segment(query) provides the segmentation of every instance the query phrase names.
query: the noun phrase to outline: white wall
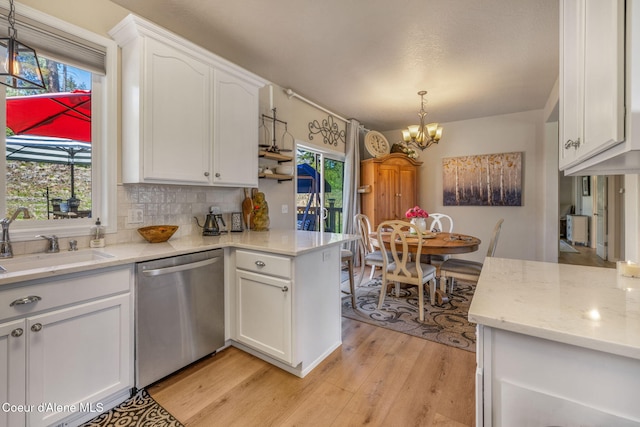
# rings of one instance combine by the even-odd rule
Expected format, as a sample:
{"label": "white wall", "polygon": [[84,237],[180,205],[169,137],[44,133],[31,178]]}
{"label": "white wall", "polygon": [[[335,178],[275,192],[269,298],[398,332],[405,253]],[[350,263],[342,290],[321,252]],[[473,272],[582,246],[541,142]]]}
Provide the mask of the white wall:
{"label": "white wall", "polygon": [[[544,204],[545,197],[543,179],[546,168],[544,154],[545,132],[543,110],[526,112],[447,123],[443,123],[444,131],[442,141],[420,153],[420,161],[424,162],[421,171],[421,183],[419,199],[420,205],[429,212],[440,212],[448,214],[454,218],[454,230],[479,237],[483,242],[478,252],[460,257],[481,261],[484,259],[493,228],[499,218],[505,218],[495,256],[533,260],[543,260]],[[442,159],[448,157],[508,152],[523,152],[523,207],[455,206],[442,206]],[[383,132],[389,141],[399,140],[400,130]],[[553,221],[557,228],[557,220]]]}

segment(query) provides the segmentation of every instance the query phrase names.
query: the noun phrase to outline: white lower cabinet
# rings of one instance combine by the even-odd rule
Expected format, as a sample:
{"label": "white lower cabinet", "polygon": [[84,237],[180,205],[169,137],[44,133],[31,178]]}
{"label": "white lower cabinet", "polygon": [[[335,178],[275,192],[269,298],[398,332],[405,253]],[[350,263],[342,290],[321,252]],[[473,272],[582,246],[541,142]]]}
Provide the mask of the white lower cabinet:
{"label": "white lower cabinet", "polygon": [[230,289],[231,312],[234,320],[231,334],[232,344],[302,378],[341,344],[340,250],[338,246],[323,248],[292,257],[256,251],[237,250],[232,254],[235,260],[234,285]]}
{"label": "white lower cabinet", "polygon": [[0,325],[0,402],[3,406],[0,411],[0,426],[5,427],[25,425],[25,413],[17,409],[12,405],[24,405],[26,397],[26,373],[25,369],[26,359],[26,345],[24,336],[25,330],[25,323],[22,319],[17,321],[9,322]]}
{"label": "white lower cabinet", "polygon": [[640,422],[640,408],[636,394],[640,385],[640,360],[490,327],[478,325],[477,330],[476,415],[477,425],[486,427],[535,426],[637,426]]}
{"label": "white lower cabinet", "polygon": [[[30,283],[0,292],[1,299],[8,308],[12,302],[29,298],[32,302],[10,306],[17,318],[0,324],[0,392],[0,400],[6,402],[0,413],[0,426],[48,426],[63,422],[71,425],[98,415],[104,411],[114,395],[126,393],[133,385],[133,361],[132,357],[133,331],[131,293],[131,270],[127,268],[87,274],[72,275],[49,282]],[[57,307],[47,311],[47,302],[56,294],[59,301],[64,301],[65,294],[74,300],[73,290],[88,296],[86,300],[69,304],[59,303]]]}
{"label": "white lower cabinet", "polygon": [[270,276],[240,270],[237,274],[237,328],[239,341],[267,354],[288,363],[292,363],[292,331],[291,281]]}

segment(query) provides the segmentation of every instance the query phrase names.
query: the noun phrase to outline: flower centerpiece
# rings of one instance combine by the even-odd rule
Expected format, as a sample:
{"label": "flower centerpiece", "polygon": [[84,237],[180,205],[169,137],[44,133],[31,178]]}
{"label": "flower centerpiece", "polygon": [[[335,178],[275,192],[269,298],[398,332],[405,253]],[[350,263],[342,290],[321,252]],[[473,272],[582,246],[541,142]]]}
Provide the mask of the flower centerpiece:
{"label": "flower centerpiece", "polygon": [[416,205],[408,210],[405,214],[406,218],[410,219],[410,222],[413,224],[423,233],[427,231],[427,226],[426,219],[430,216],[425,210]]}

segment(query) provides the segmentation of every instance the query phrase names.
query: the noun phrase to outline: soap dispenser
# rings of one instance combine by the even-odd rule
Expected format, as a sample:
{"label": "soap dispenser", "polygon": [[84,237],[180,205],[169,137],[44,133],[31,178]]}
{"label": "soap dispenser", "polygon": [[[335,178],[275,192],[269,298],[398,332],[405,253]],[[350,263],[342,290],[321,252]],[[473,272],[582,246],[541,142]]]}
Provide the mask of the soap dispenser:
{"label": "soap dispenser", "polygon": [[100,248],[105,247],[105,239],[104,237],[105,233],[104,228],[101,224],[99,217],[94,226],[91,227],[90,234],[90,248]]}

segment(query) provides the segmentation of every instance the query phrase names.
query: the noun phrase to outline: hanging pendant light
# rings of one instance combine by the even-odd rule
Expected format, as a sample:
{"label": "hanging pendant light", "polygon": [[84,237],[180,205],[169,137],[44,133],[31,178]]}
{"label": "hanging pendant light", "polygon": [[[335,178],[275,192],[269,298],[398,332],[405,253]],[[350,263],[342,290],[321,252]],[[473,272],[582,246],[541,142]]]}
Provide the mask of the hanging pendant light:
{"label": "hanging pendant light", "polygon": [[408,128],[402,131],[404,142],[423,150],[434,144],[437,144],[441,138],[443,129],[436,123],[430,123],[425,125],[424,121],[427,113],[424,109],[425,103],[424,97],[427,93],[427,91],[419,91],[418,93],[421,97],[421,108],[418,114],[421,124],[408,126]]}
{"label": "hanging pendant light", "polygon": [[7,18],[9,24],[8,33],[8,37],[0,38],[0,83],[13,88],[20,89],[46,89],[35,50],[17,40],[17,31],[15,28],[15,10],[13,0],[10,0],[10,10]]}

